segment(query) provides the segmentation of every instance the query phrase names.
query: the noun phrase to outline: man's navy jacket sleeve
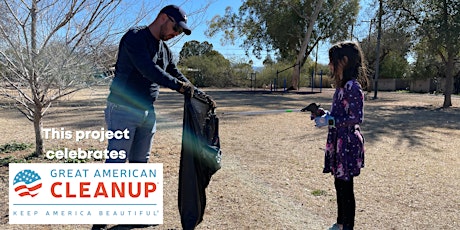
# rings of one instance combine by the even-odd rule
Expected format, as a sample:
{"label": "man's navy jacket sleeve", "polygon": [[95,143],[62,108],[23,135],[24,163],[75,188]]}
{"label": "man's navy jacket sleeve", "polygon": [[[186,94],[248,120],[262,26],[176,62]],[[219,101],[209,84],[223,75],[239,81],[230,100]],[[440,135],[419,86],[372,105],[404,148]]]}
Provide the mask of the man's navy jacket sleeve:
{"label": "man's navy jacket sleeve", "polygon": [[[142,36],[137,36],[131,31],[123,37],[121,47],[125,50],[120,50],[120,52],[125,52],[128,56],[133,65],[143,76],[156,83],[164,86],[174,90],[178,90],[181,86],[178,82],[178,79],[173,76],[165,71],[152,61],[148,48],[150,44],[146,44],[149,40]],[[180,80],[187,79],[180,74],[182,76]],[[180,73],[177,69],[175,70]]]}

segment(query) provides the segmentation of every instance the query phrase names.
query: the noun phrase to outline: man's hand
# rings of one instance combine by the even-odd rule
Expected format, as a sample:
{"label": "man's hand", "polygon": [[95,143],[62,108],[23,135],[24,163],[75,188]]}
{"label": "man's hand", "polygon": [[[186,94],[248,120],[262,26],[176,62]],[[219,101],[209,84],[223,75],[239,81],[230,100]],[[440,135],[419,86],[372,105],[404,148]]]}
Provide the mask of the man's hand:
{"label": "man's hand", "polygon": [[213,98],[208,95],[206,95],[207,100],[209,104],[212,108],[217,108],[217,105],[216,102],[212,99]]}
{"label": "man's hand", "polygon": [[189,82],[180,82],[181,86],[178,91],[179,93],[190,96],[191,97],[193,97],[194,92],[194,88],[196,88]]}

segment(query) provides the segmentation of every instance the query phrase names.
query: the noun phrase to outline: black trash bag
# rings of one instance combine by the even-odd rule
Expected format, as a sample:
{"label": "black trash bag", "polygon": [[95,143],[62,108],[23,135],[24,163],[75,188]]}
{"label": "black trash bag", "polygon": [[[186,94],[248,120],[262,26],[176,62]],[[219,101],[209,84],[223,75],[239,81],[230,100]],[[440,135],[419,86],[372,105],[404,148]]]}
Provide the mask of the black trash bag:
{"label": "black trash bag", "polygon": [[221,159],[220,142],[218,132],[218,125],[219,121],[215,112],[215,108],[209,97],[202,92],[196,92],[193,98],[185,95],[183,126],[182,144],[179,175],[178,204],[182,227],[185,230],[194,229],[203,219],[206,203],[206,195],[205,190],[208,185],[213,174],[217,172],[221,166]]}

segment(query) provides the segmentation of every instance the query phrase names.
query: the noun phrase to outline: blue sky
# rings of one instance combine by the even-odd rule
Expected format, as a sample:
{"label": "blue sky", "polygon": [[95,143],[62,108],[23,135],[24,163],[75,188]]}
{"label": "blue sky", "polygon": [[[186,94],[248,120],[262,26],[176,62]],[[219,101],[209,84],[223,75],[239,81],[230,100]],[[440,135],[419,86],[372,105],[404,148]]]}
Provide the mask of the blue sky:
{"label": "blue sky", "polygon": [[[226,7],[230,6],[235,13],[241,5],[243,1],[239,0],[234,0],[230,1],[226,0],[214,0],[211,4],[207,10],[204,18],[194,18],[193,15],[190,16],[188,22],[193,28],[192,34],[188,36],[184,36],[180,39],[178,43],[174,44],[171,48],[175,53],[179,53],[182,47],[185,42],[195,40],[200,42],[207,41],[213,45],[214,49],[223,55],[228,59],[234,59],[243,60],[247,62],[252,59],[255,66],[262,66],[262,60],[259,60],[254,57],[250,58],[250,57],[245,56],[245,51],[236,44],[234,46],[226,45],[222,46],[220,40],[221,39],[220,34],[212,38],[207,37],[204,33],[207,29],[207,23],[216,15],[224,15]],[[205,3],[208,0],[193,0],[193,3],[190,7],[187,3],[181,6],[187,12],[193,12],[193,10]],[[164,1],[168,4],[176,4],[180,5],[182,1]],[[200,24],[196,25],[198,20]]]}
{"label": "blue sky", "polygon": [[[153,16],[145,20],[143,24],[149,24],[154,18],[160,9],[165,6],[171,4],[175,4],[181,6],[188,15],[188,23],[193,29],[192,34],[188,36],[182,36],[176,43],[171,46],[172,50],[177,56],[185,42],[195,40],[200,42],[207,41],[212,44],[215,50],[224,55],[227,59],[234,60],[240,60],[246,62],[252,60],[255,66],[263,66],[262,61],[254,57],[247,57],[244,50],[240,48],[238,43],[233,46],[220,44],[221,34],[219,34],[211,39],[204,34],[207,28],[207,23],[216,15],[224,15],[226,7],[228,6],[232,7],[233,12],[237,12],[242,3],[242,0],[187,0],[163,0],[159,2],[153,2],[151,7],[155,7]],[[319,49],[318,54],[318,62],[324,64],[328,63],[327,51],[330,44],[322,44]],[[367,35],[369,27],[369,23],[362,23],[361,27],[355,27],[355,34],[363,34]],[[210,6],[204,14],[200,14],[194,13],[205,4],[211,1]],[[361,0],[362,3],[362,7],[367,8],[372,0]],[[367,20],[368,16],[361,15],[359,20]],[[266,57],[264,53],[262,57]]]}

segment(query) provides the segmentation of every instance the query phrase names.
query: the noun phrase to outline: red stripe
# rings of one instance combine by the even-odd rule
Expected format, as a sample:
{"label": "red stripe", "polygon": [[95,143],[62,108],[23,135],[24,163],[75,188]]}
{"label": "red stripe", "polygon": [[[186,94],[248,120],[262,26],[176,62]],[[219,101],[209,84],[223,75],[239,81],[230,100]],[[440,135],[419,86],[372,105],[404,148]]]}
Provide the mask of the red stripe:
{"label": "red stripe", "polygon": [[22,189],[27,188],[27,186],[26,185],[22,185],[15,188],[15,190],[16,192]]}
{"label": "red stripe", "polygon": [[30,187],[30,188],[25,185],[22,185],[15,188],[15,190],[16,192],[22,189],[28,189],[29,191],[33,191],[38,189],[41,188],[42,184],[43,183],[41,183],[36,185],[32,187]]}
{"label": "red stripe", "polygon": [[29,191],[34,191],[42,187],[42,183],[38,184],[33,187],[29,188]]}
{"label": "red stripe", "polygon": [[36,185],[30,188],[29,189],[26,185],[22,185],[15,188],[15,191],[18,192],[20,190],[27,190],[27,191],[19,193],[19,197],[20,195],[21,197],[29,195],[33,197],[37,195],[39,193],[34,194],[28,193],[31,192],[32,192],[42,187],[42,183],[40,183]]}
{"label": "red stripe", "polygon": [[18,196],[24,197],[22,196],[30,195],[32,195],[28,192],[23,192],[18,194],[20,195]]}
{"label": "red stripe", "polygon": [[31,194],[28,192],[23,192],[19,194],[20,197],[27,196],[28,195],[32,197],[36,196],[38,194]]}

